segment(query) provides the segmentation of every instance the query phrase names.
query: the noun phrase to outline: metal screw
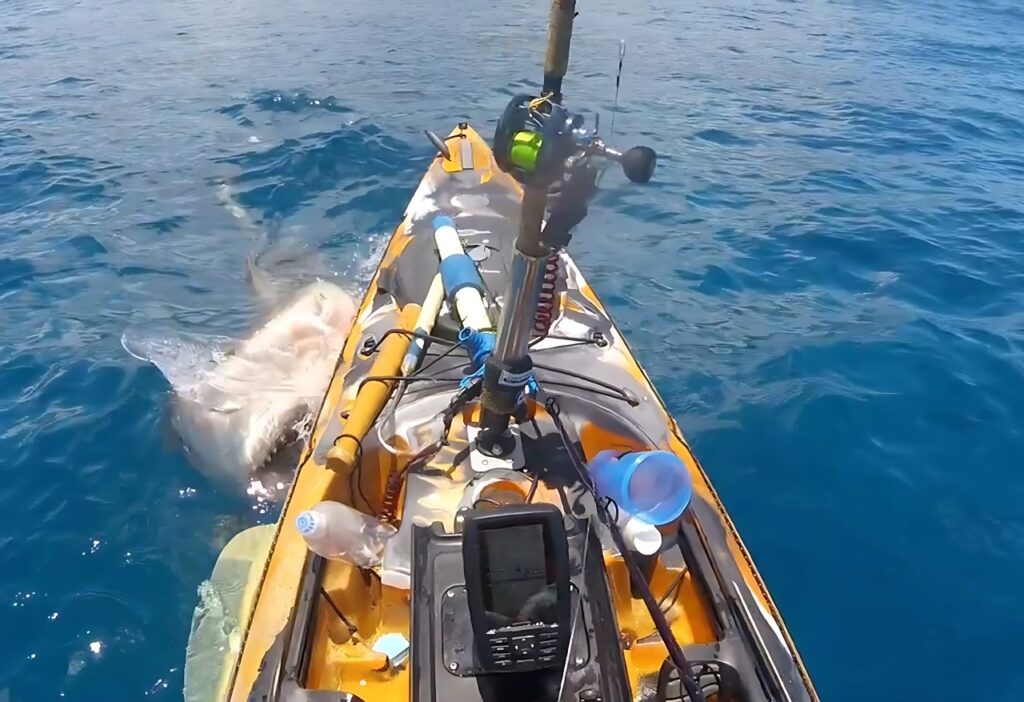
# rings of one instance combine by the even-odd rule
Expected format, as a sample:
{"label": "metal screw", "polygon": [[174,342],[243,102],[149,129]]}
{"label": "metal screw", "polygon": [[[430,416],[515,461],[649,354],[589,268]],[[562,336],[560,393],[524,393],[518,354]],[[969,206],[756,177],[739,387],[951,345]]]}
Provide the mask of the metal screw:
{"label": "metal screw", "polygon": [[580,657],[576,657],[575,660],[575,664],[576,666],[580,666],[584,663],[584,659]]}
{"label": "metal screw", "polygon": [[450,598],[453,598],[455,595],[455,593],[452,589],[450,592],[449,590],[446,596]]}
{"label": "metal screw", "polygon": [[455,671],[459,668],[458,663],[454,662],[451,662],[448,666],[448,667],[451,671]]}

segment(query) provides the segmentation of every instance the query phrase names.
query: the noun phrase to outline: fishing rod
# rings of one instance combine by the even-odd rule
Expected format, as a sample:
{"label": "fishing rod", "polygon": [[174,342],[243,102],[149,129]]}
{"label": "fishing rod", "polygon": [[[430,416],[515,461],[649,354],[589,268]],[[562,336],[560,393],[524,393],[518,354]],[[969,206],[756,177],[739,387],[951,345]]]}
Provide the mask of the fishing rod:
{"label": "fishing rod", "polygon": [[596,191],[601,162],[617,161],[631,182],[648,182],[656,165],[656,154],[650,147],[640,146],[621,152],[606,145],[596,132],[585,130],[583,116],[569,112],[563,105],[562,86],[567,71],[576,0],[553,0],[550,13],[542,90],[540,96],[516,95],[508,104],[495,130],[494,155],[500,169],[512,175],[523,187],[519,226],[509,280],[504,295],[494,347],[485,365],[481,401],[481,432],[476,446],[484,453],[501,458],[514,449],[514,441],[507,428],[521,404],[533,370],[529,350],[546,259],[569,243],[572,229],[587,215],[587,204]]}
{"label": "fishing rod", "polygon": [[[540,96],[516,95],[508,104],[496,128],[493,149],[498,166],[524,186],[511,273],[503,299],[494,348],[485,362],[481,393],[481,430],[475,446],[482,453],[500,458],[509,455],[515,449],[515,440],[507,427],[523,401],[525,389],[533,376],[530,343],[546,258],[569,243],[572,229],[587,216],[587,202],[595,195],[602,160],[618,161],[631,182],[648,182],[656,165],[656,154],[650,147],[636,146],[623,153],[605,145],[597,133],[584,130],[582,115],[570,113],[563,105],[562,83],[567,72],[576,0],[553,0],[549,20],[543,86]],[[615,522],[608,519],[611,533],[654,621],[691,701],[703,702],[704,696],[686,657],[624,544]],[[549,193],[557,183],[557,198],[549,210]]]}

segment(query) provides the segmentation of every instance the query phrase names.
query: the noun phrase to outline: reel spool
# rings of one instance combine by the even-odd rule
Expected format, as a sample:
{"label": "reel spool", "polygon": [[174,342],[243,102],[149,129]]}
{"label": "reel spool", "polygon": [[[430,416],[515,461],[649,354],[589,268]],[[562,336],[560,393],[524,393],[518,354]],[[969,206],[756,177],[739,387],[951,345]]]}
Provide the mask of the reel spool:
{"label": "reel spool", "polygon": [[494,154],[499,167],[525,186],[546,188],[561,177],[565,161],[578,149],[572,131],[582,126],[582,116],[571,114],[560,105],[545,98],[521,94],[514,97],[508,104],[497,125],[494,138]]}

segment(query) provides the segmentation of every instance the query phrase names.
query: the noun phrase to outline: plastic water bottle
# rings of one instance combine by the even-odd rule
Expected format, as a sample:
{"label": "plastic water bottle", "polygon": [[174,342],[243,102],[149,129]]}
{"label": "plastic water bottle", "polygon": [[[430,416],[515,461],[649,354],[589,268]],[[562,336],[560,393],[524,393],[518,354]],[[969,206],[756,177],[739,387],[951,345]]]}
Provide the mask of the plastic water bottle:
{"label": "plastic water bottle", "polygon": [[590,463],[588,467],[598,493],[614,500],[620,509],[651,525],[663,525],[678,519],[690,502],[692,495],[692,481],[688,469],[678,456],[668,451],[644,451],[632,452],[621,455],[615,451],[601,451]]}
{"label": "plastic water bottle", "polygon": [[343,504],[331,501],[324,501],[303,512],[296,518],[296,526],[310,550],[326,559],[346,561],[360,567],[373,567],[380,564],[385,544],[396,532],[394,528]]}

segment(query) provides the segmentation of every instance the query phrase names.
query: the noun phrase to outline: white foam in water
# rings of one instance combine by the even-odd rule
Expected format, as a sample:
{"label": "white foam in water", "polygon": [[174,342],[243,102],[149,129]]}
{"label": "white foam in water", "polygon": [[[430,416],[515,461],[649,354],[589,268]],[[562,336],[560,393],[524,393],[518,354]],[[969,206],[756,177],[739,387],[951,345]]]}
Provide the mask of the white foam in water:
{"label": "white foam in water", "polygon": [[367,256],[357,259],[358,263],[358,280],[368,282],[377,268],[386,250],[391,238],[391,232],[372,234],[367,239],[370,251]]}

